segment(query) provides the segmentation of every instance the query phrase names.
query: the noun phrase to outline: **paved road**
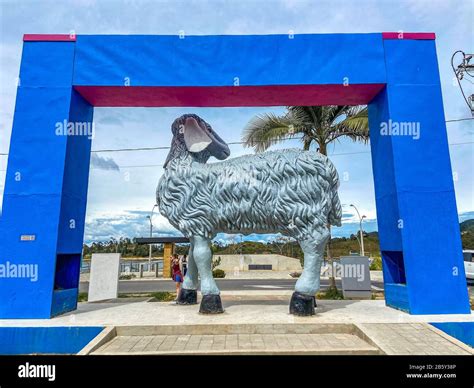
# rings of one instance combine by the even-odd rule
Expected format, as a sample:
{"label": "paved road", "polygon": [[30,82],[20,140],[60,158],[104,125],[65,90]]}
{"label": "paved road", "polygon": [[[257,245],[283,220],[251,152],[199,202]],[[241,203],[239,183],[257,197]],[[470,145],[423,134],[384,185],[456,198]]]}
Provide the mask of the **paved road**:
{"label": "paved road", "polygon": [[[235,290],[293,290],[297,279],[225,279],[216,281],[220,289],[228,291]],[[169,280],[126,280],[119,282],[119,293],[126,293],[155,292],[160,291],[175,291],[175,285],[173,281]],[[88,282],[80,282],[80,292],[87,292],[89,286]],[[329,283],[328,279],[321,279],[321,290],[327,289]],[[383,289],[383,282],[372,282],[373,286]],[[340,290],[342,285],[338,279],[337,284]]]}

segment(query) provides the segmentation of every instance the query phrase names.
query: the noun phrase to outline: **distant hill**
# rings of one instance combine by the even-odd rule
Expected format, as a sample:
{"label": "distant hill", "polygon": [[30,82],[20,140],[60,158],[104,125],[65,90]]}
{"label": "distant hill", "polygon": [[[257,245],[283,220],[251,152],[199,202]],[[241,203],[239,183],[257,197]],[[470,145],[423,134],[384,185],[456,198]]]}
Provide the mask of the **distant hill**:
{"label": "distant hill", "polygon": [[471,219],[464,221],[461,223],[460,224],[460,228],[461,232],[464,232],[469,231],[474,232],[474,219]]}
{"label": "distant hill", "polygon": [[460,225],[461,235],[462,245],[463,249],[474,249],[474,219],[470,219],[470,220],[463,221]]}
{"label": "distant hill", "polygon": [[[333,257],[337,257],[346,256],[351,252],[360,252],[360,247],[357,234],[357,238],[354,234],[349,237],[332,238],[330,250]],[[365,253],[374,256],[380,256],[380,252],[378,234],[377,232],[365,233],[364,231],[364,243]]]}
{"label": "distant hill", "polygon": [[[286,242],[279,242],[275,241],[266,243],[250,241],[244,241],[242,244],[238,243],[232,243],[224,245],[216,241],[212,245],[212,250],[214,254],[278,254],[301,259],[303,258],[303,253],[300,247],[295,241]],[[101,253],[120,252],[123,257],[148,257],[150,248],[146,245],[138,245],[134,239],[123,238],[118,240],[112,239],[106,242],[95,242],[88,245],[84,245],[84,259],[90,259],[92,253]],[[351,251],[359,253],[360,247],[357,235],[352,234],[350,237],[335,237],[331,239],[331,245],[330,250],[333,257],[347,256]],[[464,221],[460,224],[461,236],[463,249],[474,249],[474,219]],[[380,256],[379,239],[378,232],[364,232],[364,242],[365,252],[373,256]],[[160,244],[153,246],[153,255],[160,256],[163,254],[163,248]],[[181,254],[187,253],[189,247],[185,246],[176,246],[176,253]]]}

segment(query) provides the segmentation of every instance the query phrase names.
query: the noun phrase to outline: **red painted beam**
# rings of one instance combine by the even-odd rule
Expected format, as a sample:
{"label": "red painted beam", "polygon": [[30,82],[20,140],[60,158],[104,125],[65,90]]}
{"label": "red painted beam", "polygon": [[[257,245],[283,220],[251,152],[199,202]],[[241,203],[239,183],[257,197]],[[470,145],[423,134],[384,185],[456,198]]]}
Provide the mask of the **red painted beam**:
{"label": "red painted beam", "polygon": [[[420,40],[435,40],[436,38],[435,33],[427,32],[414,33],[408,32],[383,32],[382,35],[383,39],[397,39]],[[23,41],[76,41],[76,35],[70,34],[25,34],[23,37]]]}
{"label": "red painted beam", "polygon": [[435,33],[427,32],[414,33],[406,32],[383,32],[382,35],[383,39],[389,39],[412,40],[434,40],[437,38],[436,37]]}
{"label": "red painted beam", "polygon": [[23,39],[23,41],[40,41],[69,42],[75,42],[76,40],[76,35],[70,34],[24,34]]}
{"label": "red painted beam", "polygon": [[382,90],[385,84],[357,84],[344,86],[345,85],[289,85],[267,86],[233,86],[211,87],[177,87],[113,86],[77,86],[73,87],[92,105],[98,107],[227,107],[250,106],[276,106],[299,105],[305,106],[316,105],[354,105],[367,104]]}

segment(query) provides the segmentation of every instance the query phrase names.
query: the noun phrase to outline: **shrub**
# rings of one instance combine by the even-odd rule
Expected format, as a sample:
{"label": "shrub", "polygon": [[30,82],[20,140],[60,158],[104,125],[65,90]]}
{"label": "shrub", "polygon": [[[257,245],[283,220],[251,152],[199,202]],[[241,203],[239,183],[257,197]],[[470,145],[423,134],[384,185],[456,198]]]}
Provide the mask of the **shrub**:
{"label": "shrub", "polygon": [[136,277],[136,275],[134,274],[124,274],[119,276],[119,280],[131,280],[131,279]]}
{"label": "shrub", "polygon": [[224,270],[220,269],[215,269],[211,272],[213,273],[213,277],[216,278],[225,278],[226,275]]}
{"label": "shrub", "polygon": [[374,257],[371,264],[370,265],[370,270],[382,270],[382,261],[380,257]]}
{"label": "shrub", "polygon": [[213,270],[218,266],[221,264],[221,257],[219,256],[218,258],[212,261],[212,270]]}
{"label": "shrub", "polygon": [[88,293],[84,292],[80,292],[78,295],[78,302],[87,302],[88,297]]}

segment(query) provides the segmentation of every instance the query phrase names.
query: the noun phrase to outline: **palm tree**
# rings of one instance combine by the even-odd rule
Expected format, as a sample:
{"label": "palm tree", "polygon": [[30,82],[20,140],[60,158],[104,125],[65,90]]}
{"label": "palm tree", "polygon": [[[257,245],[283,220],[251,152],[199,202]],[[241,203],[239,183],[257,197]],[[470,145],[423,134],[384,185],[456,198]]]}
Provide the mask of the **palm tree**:
{"label": "palm tree", "polygon": [[281,141],[300,136],[305,150],[309,150],[312,143],[317,143],[318,151],[327,156],[327,148],[328,144],[342,137],[347,137],[355,141],[367,142],[369,138],[368,117],[367,107],[342,105],[344,106],[293,106],[287,107],[287,113],[281,116],[270,114],[258,115],[251,120],[244,130],[243,139],[245,146],[254,148],[256,152],[263,152],[272,145]]}
{"label": "palm tree", "polygon": [[[256,152],[262,152],[266,150],[272,145],[285,140],[298,137],[303,141],[303,150],[309,150],[312,144],[315,143],[319,152],[327,156],[328,145],[333,142],[345,137],[365,143],[369,140],[368,114],[367,107],[342,105],[343,106],[288,106],[286,114],[279,116],[272,114],[265,114],[254,117],[244,129],[243,138],[244,146],[253,147]],[[330,288],[336,289],[336,283],[333,275],[330,279]],[[328,261],[332,262],[329,242],[327,246],[327,255]]]}

